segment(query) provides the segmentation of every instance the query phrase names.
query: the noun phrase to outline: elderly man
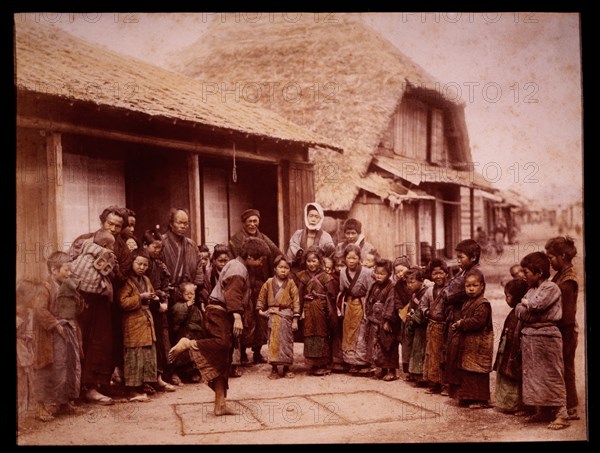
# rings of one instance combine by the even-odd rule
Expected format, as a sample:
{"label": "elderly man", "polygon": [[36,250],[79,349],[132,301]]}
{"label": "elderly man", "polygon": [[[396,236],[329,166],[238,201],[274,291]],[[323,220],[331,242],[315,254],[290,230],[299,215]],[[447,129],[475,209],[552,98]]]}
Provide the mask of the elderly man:
{"label": "elderly man", "polygon": [[[229,247],[232,259],[239,255],[241,250],[242,245],[247,238],[252,237],[262,239],[267,245],[270,251],[270,255],[265,259],[261,268],[256,271],[254,280],[252,286],[252,294],[251,299],[255,308],[257,298],[263,283],[273,274],[273,262],[276,256],[283,254],[270,238],[259,231],[260,219],[260,212],[256,209],[246,209],[241,216],[242,228],[229,240]],[[244,334],[240,340],[240,362],[247,362],[246,348],[251,346],[253,351],[253,359],[254,363],[266,363],[266,359],[261,354],[261,348],[266,342],[266,335],[267,327],[266,319],[256,315],[255,309],[250,312],[252,313],[244,312]],[[234,370],[234,376],[240,374],[238,370]]]}
{"label": "elderly man", "polygon": [[[81,381],[84,397],[90,402],[101,404],[113,404],[113,399],[99,392],[100,386],[108,386],[114,369],[119,365],[119,361],[115,354],[114,342],[119,340],[120,330],[114,324],[114,316],[112,298],[106,295],[81,292],[87,306],[79,317],[79,323],[82,331],[83,355]],[[124,225],[128,225],[127,209],[111,205],[100,214],[101,228],[109,231],[115,237],[114,252],[117,258],[118,270],[112,279],[115,288],[124,281],[131,262],[130,252],[120,234]],[[72,244],[69,251],[69,256],[73,259],[80,254],[86,242],[92,240],[94,233],[88,233],[79,236]]]}
{"label": "elderly man", "polygon": [[[168,231],[162,236],[163,242],[161,257],[171,275],[171,283],[173,287],[178,287],[181,282],[190,282],[195,284],[197,288],[197,294],[204,284],[204,275],[198,247],[194,241],[186,236],[189,230],[189,215],[187,210],[179,208],[171,208],[169,215],[169,220]],[[178,385],[181,384],[181,378],[175,373],[173,373],[170,380],[172,384]],[[176,302],[171,299],[170,304]]]}

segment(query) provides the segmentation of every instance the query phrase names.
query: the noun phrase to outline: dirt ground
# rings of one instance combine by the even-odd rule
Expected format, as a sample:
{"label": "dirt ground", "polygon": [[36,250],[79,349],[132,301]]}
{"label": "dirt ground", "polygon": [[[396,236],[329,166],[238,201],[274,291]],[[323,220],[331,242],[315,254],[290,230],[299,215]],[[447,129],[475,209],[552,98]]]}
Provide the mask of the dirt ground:
{"label": "dirt ground", "polygon": [[[80,405],[81,414],[61,417],[47,423],[31,420],[17,429],[17,445],[89,445],[246,444],[392,443],[584,441],[589,439],[587,411],[586,333],[583,270],[584,247],[579,237],[578,247],[579,254],[575,262],[581,282],[578,312],[580,336],[577,358],[577,375],[581,420],[571,422],[571,427],[560,431],[547,430],[545,424],[525,424],[522,418],[500,413],[493,409],[473,410],[459,407],[447,397],[430,395],[402,380],[387,382],[341,374],[333,374],[323,377],[309,376],[302,357],[302,343],[295,344],[294,379],[267,380],[271,366],[265,364],[244,368],[244,376],[231,380],[227,404],[238,414],[215,418],[212,412],[213,392],[203,384],[184,384],[174,392],[154,395],[150,402],[138,403],[119,401],[112,406]],[[508,267],[531,251],[542,250],[546,239],[557,234],[556,229],[547,225],[523,226],[518,244],[506,246],[505,253],[499,257],[483,257],[482,264],[487,280],[486,295],[492,304],[496,347],[505,317],[509,310],[505,302],[500,281],[508,278]],[[491,381],[493,395],[495,376],[493,371]]]}

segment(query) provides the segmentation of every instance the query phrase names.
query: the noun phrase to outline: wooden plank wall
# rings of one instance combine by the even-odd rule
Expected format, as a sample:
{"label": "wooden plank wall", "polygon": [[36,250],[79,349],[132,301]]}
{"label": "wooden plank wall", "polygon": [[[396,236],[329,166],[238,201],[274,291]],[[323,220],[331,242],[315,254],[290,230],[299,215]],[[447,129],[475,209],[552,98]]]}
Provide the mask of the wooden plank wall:
{"label": "wooden plank wall", "polygon": [[49,213],[50,209],[48,193],[48,172],[46,143],[47,137],[40,134],[39,130],[18,128],[16,138],[16,279],[23,278],[45,279],[48,274],[45,262],[47,257],[57,249],[56,238],[56,228],[49,220]]}
{"label": "wooden plank wall", "polygon": [[283,161],[282,166],[283,215],[284,217],[283,247],[282,251],[286,251],[291,236],[295,231],[304,227],[304,217],[303,213],[304,207],[307,203],[315,201],[314,176],[314,166],[311,164]]}
{"label": "wooden plank wall", "polygon": [[367,203],[355,201],[349,213],[347,218],[357,218],[363,225],[363,232],[367,241],[372,243],[382,257],[392,260],[396,257],[402,255],[409,255],[412,264],[417,263],[418,250],[417,237],[417,203],[404,203],[399,207],[392,209],[388,205],[373,198]]}

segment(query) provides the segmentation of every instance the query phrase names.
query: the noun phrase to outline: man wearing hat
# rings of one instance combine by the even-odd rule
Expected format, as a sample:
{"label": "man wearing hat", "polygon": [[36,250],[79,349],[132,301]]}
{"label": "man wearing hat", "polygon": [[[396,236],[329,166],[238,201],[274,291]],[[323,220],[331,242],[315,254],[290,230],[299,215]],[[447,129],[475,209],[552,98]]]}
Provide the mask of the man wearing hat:
{"label": "man wearing hat", "polygon": [[[264,282],[273,275],[273,261],[277,255],[284,255],[271,239],[259,231],[260,217],[260,212],[256,209],[248,209],[241,213],[242,228],[234,235],[230,238],[229,247],[232,259],[239,255],[242,245],[247,238],[254,237],[262,239],[267,245],[270,251],[270,255],[264,262],[262,268],[257,269],[253,272],[252,293],[251,299],[255,308],[256,306],[256,301],[261,288]],[[240,341],[240,362],[247,362],[246,348],[251,346],[253,351],[253,363],[266,363],[266,359],[260,353],[262,347],[266,342],[267,323],[266,319],[257,315],[256,310],[244,314],[244,333]],[[239,369],[237,373],[239,376]]]}

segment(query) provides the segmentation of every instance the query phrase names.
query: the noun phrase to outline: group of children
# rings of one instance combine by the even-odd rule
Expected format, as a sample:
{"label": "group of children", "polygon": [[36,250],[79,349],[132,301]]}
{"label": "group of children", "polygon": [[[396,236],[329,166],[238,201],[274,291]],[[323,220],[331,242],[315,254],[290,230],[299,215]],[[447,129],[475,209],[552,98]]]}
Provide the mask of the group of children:
{"label": "group of children", "polygon": [[[316,246],[304,252],[301,270],[290,273],[292,263],[280,256],[276,261],[275,276],[263,286],[257,308],[262,316],[269,316],[268,358],[273,367],[269,378],[278,378],[278,365],[282,365],[284,376],[291,377],[293,334],[301,319],[304,337],[304,360],[310,367],[310,374],[319,376],[335,371],[389,381],[399,379],[400,362],[406,379],[429,393],[439,393],[457,400],[459,406],[478,409],[491,407],[490,373],[496,371],[494,405],[500,411],[528,416],[528,422],[549,422],[548,429],[562,429],[570,425],[568,421],[578,419],[574,370],[577,282],[572,263],[576,249],[571,238],[558,237],[548,241],[545,252],[530,253],[510,269],[512,278],[504,286],[506,301],[511,308],[503,326],[495,358],[491,303],[485,298],[486,281],[479,264],[482,247],[473,239],[462,240],[456,247],[458,269],[453,276],[442,259],[431,259],[426,269],[409,265],[405,256],[393,261],[377,258],[371,267],[361,257],[361,248],[353,244],[346,245],[340,257],[324,257]],[[553,281],[549,281],[551,265],[557,272]]]}
{"label": "group of children", "polygon": [[[322,376],[334,371],[372,377],[387,382],[398,380],[401,365],[405,380],[430,393],[447,394],[461,405],[474,409],[490,407],[490,372],[496,370],[495,406],[505,412],[529,414],[531,421],[550,421],[549,429],[562,429],[578,418],[573,356],[577,343],[576,309],[577,281],[571,262],[577,251],[571,239],[561,237],[548,240],[547,253],[535,252],[525,256],[504,289],[508,305],[512,308],[504,324],[495,361],[491,303],[485,298],[486,281],[479,265],[481,246],[473,239],[462,240],[456,247],[458,270],[453,275],[444,260],[433,258],[425,269],[411,265],[405,256],[392,261],[379,257],[372,246],[363,247],[349,238],[326,251],[314,244],[291,258],[279,255],[273,262],[273,276],[262,285],[254,308],[258,315],[268,319],[267,355],[271,368],[268,378],[293,378],[294,341],[301,330],[304,359],[311,375]],[[50,421],[57,414],[76,411],[72,403],[80,394],[82,332],[77,323],[85,305],[80,292],[112,295],[111,275],[118,267],[111,250],[114,239],[102,229],[85,244],[81,253],[74,261],[64,252],[54,252],[47,261],[49,280],[41,285],[25,279],[17,285],[17,355],[20,413],[27,409],[22,397],[36,390],[41,407],[37,418]],[[206,282],[202,289],[190,282],[182,282],[171,297],[169,273],[161,260],[162,238],[156,229],[145,232],[141,247],[130,247],[133,261],[126,281],[117,292],[122,315],[124,383],[131,401],[144,401],[157,390],[174,391],[174,386],[163,380],[162,373],[171,366],[171,383],[183,373],[194,383],[201,379],[189,354],[182,354],[170,365],[167,357],[170,345],[182,338],[202,339],[204,303],[231,255],[226,245],[215,245],[211,260],[208,248],[200,247]],[[346,225],[351,234],[360,229],[360,222],[350,218]],[[551,265],[557,272],[552,282],[548,280]],[[37,322],[29,323],[32,310]],[[34,383],[32,369],[37,369]]]}

